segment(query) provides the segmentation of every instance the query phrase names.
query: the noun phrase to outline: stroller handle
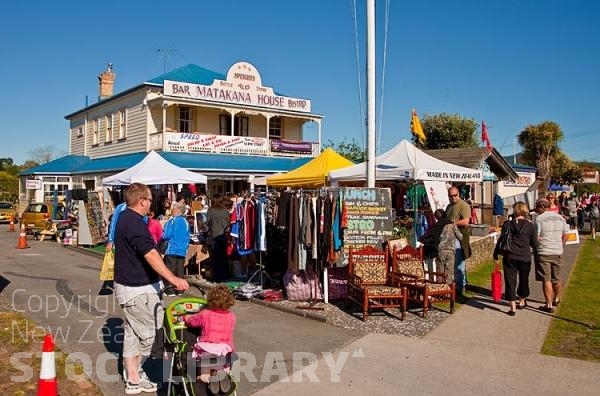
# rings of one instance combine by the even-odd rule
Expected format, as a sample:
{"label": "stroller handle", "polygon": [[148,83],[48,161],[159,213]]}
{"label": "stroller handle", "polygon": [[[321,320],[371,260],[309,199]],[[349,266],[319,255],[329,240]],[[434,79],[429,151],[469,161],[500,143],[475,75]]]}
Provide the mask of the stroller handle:
{"label": "stroller handle", "polygon": [[[169,290],[176,291],[176,289],[174,285],[170,284],[165,286],[159,291],[159,295],[162,300],[162,298],[165,292]],[[196,284],[191,284],[189,285],[193,286],[201,293],[202,297],[206,298],[206,293],[203,288]]]}

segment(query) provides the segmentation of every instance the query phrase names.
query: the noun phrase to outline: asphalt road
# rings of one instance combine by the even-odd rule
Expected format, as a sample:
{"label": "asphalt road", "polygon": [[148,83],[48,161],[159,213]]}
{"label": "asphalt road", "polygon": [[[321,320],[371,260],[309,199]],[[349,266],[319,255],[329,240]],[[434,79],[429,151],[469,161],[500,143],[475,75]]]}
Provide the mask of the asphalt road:
{"label": "asphalt road", "polygon": [[[73,359],[80,359],[93,381],[98,384],[104,394],[123,394],[124,385],[118,376],[122,318],[120,308],[116,303],[112,294],[103,294],[102,283],[98,279],[101,257],[85,254],[75,249],[66,248],[55,242],[28,239],[29,249],[16,249],[19,233],[7,232],[8,225],[0,225],[0,259],[2,295],[7,298],[15,309],[20,311],[36,323],[38,327],[30,329],[15,326],[11,329],[13,336],[18,337],[26,331],[34,331],[40,340],[46,332],[51,332],[55,337],[58,348]],[[357,332],[333,327],[313,320],[292,315],[247,302],[239,302],[233,307],[238,320],[235,335],[236,350],[242,355],[238,365],[244,370],[240,376],[238,395],[248,395],[258,391],[304,365],[308,365],[313,357],[322,358],[324,353],[338,350],[361,336]],[[156,377],[160,373],[160,362],[149,362],[148,367]]]}

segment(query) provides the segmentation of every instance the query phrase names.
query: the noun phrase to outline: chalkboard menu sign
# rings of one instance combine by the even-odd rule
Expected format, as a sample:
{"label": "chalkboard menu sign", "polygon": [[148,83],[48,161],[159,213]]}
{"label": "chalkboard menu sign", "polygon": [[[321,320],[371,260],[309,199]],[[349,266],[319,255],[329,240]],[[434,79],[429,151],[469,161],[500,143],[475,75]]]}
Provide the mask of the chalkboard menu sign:
{"label": "chalkboard menu sign", "polygon": [[360,249],[366,245],[377,246],[380,250],[384,242],[391,238],[393,234],[393,211],[391,203],[391,192],[389,188],[340,188],[340,193],[347,208],[348,227],[344,232],[344,255],[343,264],[347,265],[348,250],[350,246],[354,250]]}

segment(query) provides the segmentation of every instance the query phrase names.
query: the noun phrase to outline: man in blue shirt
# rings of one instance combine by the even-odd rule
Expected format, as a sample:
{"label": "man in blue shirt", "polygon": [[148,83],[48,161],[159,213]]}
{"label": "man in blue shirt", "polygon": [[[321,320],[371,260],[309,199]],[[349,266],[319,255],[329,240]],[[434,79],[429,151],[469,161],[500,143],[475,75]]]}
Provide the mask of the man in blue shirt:
{"label": "man in blue shirt", "polygon": [[132,183],[125,192],[126,209],[121,212],[116,223],[114,239],[115,249],[115,271],[114,288],[116,300],[123,309],[125,318],[123,344],[124,375],[126,382],[125,394],[138,394],[142,392],[156,392],[157,384],[150,381],[141,367],[145,358],[150,354],[156,331],[162,324],[164,311],[158,293],[162,286],[161,277],[174,286],[179,291],[186,291],[189,286],[186,280],[175,276],[165,265],[147,228],[144,218],[150,209],[152,202],[151,190],[145,185],[140,183]]}

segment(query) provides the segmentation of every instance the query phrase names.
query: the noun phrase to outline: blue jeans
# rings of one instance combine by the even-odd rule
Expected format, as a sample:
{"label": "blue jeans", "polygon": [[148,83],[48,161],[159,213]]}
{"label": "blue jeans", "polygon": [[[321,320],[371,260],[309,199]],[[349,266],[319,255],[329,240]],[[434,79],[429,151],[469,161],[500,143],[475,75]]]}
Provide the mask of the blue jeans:
{"label": "blue jeans", "polygon": [[466,265],[466,261],[463,249],[461,248],[455,250],[455,273],[456,293],[458,294],[462,293],[466,286],[467,282]]}

